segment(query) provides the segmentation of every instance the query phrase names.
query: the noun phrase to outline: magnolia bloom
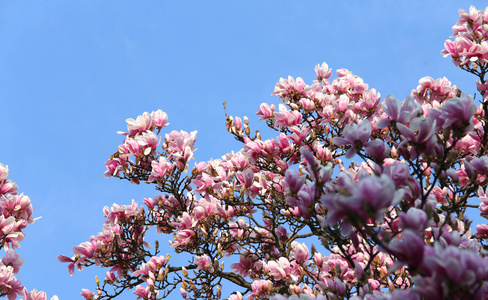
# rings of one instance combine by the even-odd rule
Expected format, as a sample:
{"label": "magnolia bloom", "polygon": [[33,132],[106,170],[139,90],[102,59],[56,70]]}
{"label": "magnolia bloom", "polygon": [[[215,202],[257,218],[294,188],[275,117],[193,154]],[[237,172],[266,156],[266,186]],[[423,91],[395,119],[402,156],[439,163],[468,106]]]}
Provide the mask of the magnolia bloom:
{"label": "magnolia bloom", "polygon": [[126,121],[128,125],[127,124],[127,128],[128,130],[130,135],[134,135],[140,132],[143,132],[150,129],[153,123],[152,124],[152,119],[150,114],[146,112],[136,118],[136,120],[129,118]]}
{"label": "magnolia bloom", "polygon": [[266,296],[270,296],[270,293],[273,289],[273,283],[269,280],[256,280],[251,283],[252,292],[250,296],[250,299],[255,299],[256,297],[261,298]]}
{"label": "magnolia bloom", "polygon": [[167,161],[165,157],[161,156],[159,159],[159,161],[155,160],[154,159],[151,163],[151,167],[152,167],[151,173],[148,179],[148,182],[152,182],[164,177],[165,176],[171,173],[173,166],[170,162]]}
{"label": "magnolia bloom", "polygon": [[20,282],[14,275],[14,271],[13,267],[9,266],[0,266],[0,289],[1,293],[7,295],[8,300],[15,300],[17,297],[17,295],[23,295],[24,289]]}
{"label": "magnolia bloom", "polygon": [[317,76],[317,80],[320,81],[324,80],[322,79],[327,79],[331,77],[332,73],[332,70],[328,68],[330,67],[324,62],[323,61],[322,65],[317,64],[315,67],[315,71]]}
{"label": "magnolia bloom", "polygon": [[240,292],[236,292],[236,293],[229,296],[228,300],[243,300],[243,297],[241,293]]}
{"label": "magnolia bloom", "polygon": [[[137,297],[138,295],[137,300],[142,299],[149,299],[147,298],[151,295],[150,288],[149,286],[145,288],[141,285],[137,285],[139,286],[136,286],[136,290],[132,293],[135,294]],[[93,295],[92,293],[91,295]],[[88,297],[87,299],[89,299]]]}
{"label": "magnolia bloom", "polygon": [[381,221],[384,217],[385,213],[389,207],[398,203],[404,194],[404,190],[396,190],[393,180],[388,176],[383,173],[380,177],[372,175],[364,177],[357,183],[343,172],[341,172],[338,178],[342,181],[341,185],[345,191],[351,191],[349,195],[345,195],[340,193],[329,193],[322,196],[322,203],[329,211],[326,217],[321,223],[324,226],[334,226],[339,222],[343,221],[343,229],[345,234],[350,233],[350,225],[355,225],[357,216],[364,220],[371,218],[377,221]]}
{"label": "magnolia bloom", "polygon": [[267,264],[269,275],[271,275],[275,280],[279,280],[287,278],[291,274],[292,270],[290,262],[286,258],[282,257],[280,257],[278,261],[271,261],[267,263]]}
{"label": "magnolia bloom", "polygon": [[410,120],[422,114],[422,107],[410,96],[405,99],[402,103],[393,96],[389,94],[385,99],[385,103],[383,106],[384,111],[391,119],[386,118],[382,119],[377,126],[377,128],[384,128],[390,125],[390,119],[398,123],[405,124],[409,124]]}
{"label": "magnolia bloom", "polygon": [[360,150],[370,137],[372,130],[371,123],[367,120],[363,120],[360,124],[346,125],[343,133],[343,137],[334,137],[333,141],[335,145],[342,146],[351,144],[353,146],[346,152],[346,158],[352,158],[357,151]]}
{"label": "magnolia bloom", "polygon": [[[27,289],[24,288],[24,300],[47,300],[47,296],[45,292],[41,291],[39,292],[35,289],[34,288],[31,292],[27,292]],[[51,300],[57,300],[59,299],[56,295],[52,297]]]}
{"label": "magnolia bloom", "polygon": [[7,178],[9,173],[8,166],[4,165],[1,162],[0,164],[0,182],[4,181]]}
{"label": "magnolia bloom", "polygon": [[193,263],[197,265],[197,270],[206,270],[210,272],[211,273],[213,273],[215,269],[214,268],[213,264],[208,256],[209,255],[204,254],[203,256],[196,256],[194,261]]}
{"label": "magnolia bloom", "polygon": [[275,126],[278,126],[280,129],[285,126],[290,126],[297,125],[302,122],[302,116],[300,112],[294,110],[288,111],[285,105],[279,103],[279,107],[280,111],[274,113],[275,120]]}
{"label": "magnolia bloom", "polygon": [[168,119],[168,117],[167,113],[160,110],[156,110],[158,111],[153,111],[150,116],[151,116],[152,120],[152,125],[158,128],[160,128],[165,127],[169,125],[169,123],[167,123]]}
{"label": "magnolia bloom", "polygon": [[426,275],[414,277],[415,285],[414,290],[426,299],[441,300],[449,297],[462,296],[462,298],[452,298],[455,299],[482,299],[483,289],[480,289],[482,282],[486,281],[488,277],[488,260],[471,249],[461,249],[457,246],[449,245],[445,247],[435,243],[434,247],[426,247],[423,255],[424,259],[419,268]]}
{"label": "magnolia bloom", "polygon": [[444,122],[442,127],[445,128],[452,126],[455,129],[459,129],[463,131],[463,135],[472,130],[474,127],[472,120],[473,115],[475,114],[478,108],[474,102],[472,97],[466,93],[462,93],[460,97],[452,98],[448,100],[439,108],[442,112],[440,117]]}
{"label": "magnolia bloom", "polygon": [[276,107],[273,103],[271,106],[266,103],[262,103],[260,106],[260,108],[257,112],[256,110],[256,115],[260,115],[261,117],[260,116],[259,120],[269,119],[268,118],[272,117],[276,108]]}
{"label": "magnolia bloom", "polygon": [[289,76],[288,79],[280,78],[279,82],[276,84],[274,92],[270,95],[276,95],[284,99],[287,104],[290,100],[290,98],[301,95],[305,97],[309,95],[311,91],[310,87],[304,83],[303,79],[298,76],[296,80],[291,76]]}
{"label": "magnolia bloom", "polygon": [[410,229],[405,229],[402,233],[403,241],[395,241],[389,245],[389,251],[395,255],[399,260],[392,266],[392,270],[396,270],[404,265],[408,265],[411,267],[417,267],[422,263],[424,255],[424,249],[425,245],[423,239],[418,232],[416,232]]}
{"label": "magnolia bloom", "polygon": [[301,263],[302,263],[308,260],[309,256],[309,251],[307,247],[304,243],[301,244],[295,241],[292,244],[292,254],[294,255],[296,262]]}
{"label": "magnolia bloom", "polygon": [[10,215],[16,217],[14,218],[21,219],[27,221],[27,224],[31,224],[34,223],[34,219],[32,216],[33,212],[33,208],[29,197],[22,194],[21,195],[12,194],[4,196],[0,202],[0,207],[4,209],[4,211],[8,211]]}
{"label": "magnolia bloom", "polygon": [[139,269],[132,274],[135,276],[139,276],[143,275],[146,276],[150,276],[151,273],[155,273],[165,265],[166,261],[165,257],[164,256],[160,256],[158,257],[155,256],[151,257],[150,261],[146,263],[143,263]]}
{"label": "magnolia bloom", "polygon": [[484,239],[488,238],[488,224],[480,224],[476,225],[476,232],[475,236],[479,239]]}
{"label": "magnolia bloom", "polygon": [[379,162],[383,162],[384,159],[387,158],[390,153],[391,149],[384,141],[377,139],[376,139],[365,144],[365,153],[374,157]]}
{"label": "magnolia bloom", "polygon": [[8,249],[5,256],[2,260],[2,263],[6,266],[11,266],[13,269],[14,274],[18,274],[20,266],[24,265],[24,259],[21,259],[19,254],[18,254],[12,249]]}
{"label": "magnolia bloom", "polygon": [[470,163],[471,165],[478,174],[487,176],[488,174],[488,156],[481,156],[483,157],[478,157],[471,160]]}
{"label": "magnolia bloom", "polygon": [[418,209],[414,207],[412,207],[406,212],[408,213],[400,212],[399,215],[400,220],[399,222],[399,226],[405,228],[410,228],[417,232],[421,232],[425,229],[428,218],[427,214],[422,210]]}
{"label": "magnolia bloom", "polygon": [[479,199],[483,202],[479,205],[479,210],[483,213],[488,214],[488,187],[486,191],[486,193],[481,186],[478,189],[478,195]]}

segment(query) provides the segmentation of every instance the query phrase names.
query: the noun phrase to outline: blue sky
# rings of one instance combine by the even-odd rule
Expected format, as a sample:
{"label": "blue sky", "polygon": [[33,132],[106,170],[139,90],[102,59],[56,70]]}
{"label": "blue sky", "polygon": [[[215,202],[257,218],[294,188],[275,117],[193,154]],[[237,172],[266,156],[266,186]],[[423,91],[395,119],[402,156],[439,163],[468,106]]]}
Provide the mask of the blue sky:
{"label": "blue sky", "polygon": [[[196,1],[35,0],[31,1],[17,0],[0,2],[0,162],[9,166],[11,179],[19,185],[19,191],[29,195],[34,206],[34,215],[43,217],[28,228],[19,253],[26,261],[18,277],[28,289],[45,290],[50,298],[55,293],[62,299],[77,299],[82,287],[94,289],[94,274],[103,275],[105,271],[84,271],[69,277],[66,265],[56,261],[57,254],[72,255],[71,247],[85,241],[102,229],[102,208],[113,203],[128,204],[157,194],[149,185],[137,186],[111,178],[103,178],[104,163],[123,140],[116,132],[126,128],[125,118],[134,118],[146,111],[161,109],[168,112],[170,125],[167,130],[198,130],[196,159],[201,162],[241,148],[225,130],[225,118],[222,103],[226,99],[229,115],[250,116],[251,124],[256,124],[255,112],[263,101],[277,104],[278,98],[270,96],[279,77],[300,76],[309,84],[314,77],[314,66],[325,61],[332,69],[347,68],[385,96],[391,94],[402,100],[423,76],[446,77],[464,91],[475,93],[474,78],[456,67],[440,54],[444,42],[452,33],[451,28],[458,20],[458,8],[469,9],[470,3],[483,10],[483,1],[376,1]],[[161,237],[161,245],[167,245],[167,237]],[[130,294],[119,299],[136,299]]]}

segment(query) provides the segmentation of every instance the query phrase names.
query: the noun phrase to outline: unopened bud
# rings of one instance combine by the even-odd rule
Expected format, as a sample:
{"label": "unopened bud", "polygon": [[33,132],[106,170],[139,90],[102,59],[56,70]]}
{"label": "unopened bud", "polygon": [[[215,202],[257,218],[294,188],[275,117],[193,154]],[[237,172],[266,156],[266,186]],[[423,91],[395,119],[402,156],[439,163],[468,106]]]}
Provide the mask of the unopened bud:
{"label": "unopened bud", "polygon": [[182,267],[182,273],[184,277],[188,277],[188,272],[186,268],[184,267]]}
{"label": "unopened bud", "polygon": [[158,281],[163,281],[165,276],[164,271],[163,269],[160,269],[158,273],[158,278],[157,276]]}

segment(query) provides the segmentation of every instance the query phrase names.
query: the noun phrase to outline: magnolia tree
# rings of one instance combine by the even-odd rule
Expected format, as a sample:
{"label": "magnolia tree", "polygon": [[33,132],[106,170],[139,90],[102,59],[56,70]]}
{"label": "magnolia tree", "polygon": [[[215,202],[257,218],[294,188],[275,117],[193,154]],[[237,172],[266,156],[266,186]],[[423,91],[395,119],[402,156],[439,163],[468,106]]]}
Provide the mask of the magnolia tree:
{"label": "magnolia tree", "polygon": [[[33,208],[29,197],[25,195],[17,193],[18,187],[12,180],[7,179],[9,172],[8,167],[0,163],[0,248],[5,249],[5,256],[0,261],[0,297],[6,297],[10,300],[17,299],[18,296],[23,296],[25,300],[47,300],[46,292],[38,292],[35,288],[30,292],[22,285],[19,279],[14,276],[19,273],[20,267],[24,264],[24,260],[20,258],[20,255],[16,253],[15,248],[20,248],[20,243],[25,237],[24,229],[35,221],[32,216]],[[58,300],[57,295],[50,300]]]}
{"label": "magnolia tree", "polygon": [[[380,94],[346,69],[336,70],[337,78],[331,79],[332,72],[325,63],[315,67],[316,78],[309,86],[300,78],[279,79],[273,94],[283,101],[278,106],[262,103],[257,114],[277,136],[265,140],[258,131],[253,132],[246,117],[227,117],[227,129],[242,145],[241,151],[225,154],[223,158],[189,165],[195,150],[196,132],[166,131],[168,115],[160,110],[129,120],[124,142],[106,163],[106,177],[125,179],[136,184],[143,182],[154,185],[159,195],[126,205],[115,205],[104,209],[105,221],[102,232],[74,248],[74,257],[58,256],[59,261],[68,263],[69,273],[94,265],[108,269],[103,280],[97,278],[94,290],[83,290],[81,294],[85,299],[111,299],[130,289],[137,299],[162,299],[176,293],[187,299],[381,299],[479,299],[488,294],[487,224],[478,224],[474,235],[469,217],[479,214],[488,219],[488,87],[486,75],[488,71],[488,8],[482,12],[471,6],[469,12],[460,9],[460,19],[453,28],[453,40],[447,40],[442,55],[451,56],[454,64],[475,76],[480,97],[474,100],[444,78],[423,77],[412,94],[401,102],[390,95],[381,101]],[[152,227],[158,233],[173,234],[169,243],[176,254],[171,258],[157,242],[152,249],[144,237]],[[230,282],[235,290],[224,295]]]}

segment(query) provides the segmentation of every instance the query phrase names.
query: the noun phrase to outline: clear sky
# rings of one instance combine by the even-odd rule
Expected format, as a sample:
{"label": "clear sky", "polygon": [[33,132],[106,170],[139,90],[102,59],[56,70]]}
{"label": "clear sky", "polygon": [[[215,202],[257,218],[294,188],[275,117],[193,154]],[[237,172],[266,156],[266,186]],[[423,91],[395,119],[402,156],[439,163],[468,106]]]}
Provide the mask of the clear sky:
{"label": "clear sky", "polygon": [[[55,293],[62,299],[80,299],[81,288],[94,289],[94,274],[104,275],[105,270],[77,272],[70,278],[66,265],[56,261],[57,254],[72,255],[71,247],[87,240],[102,229],[104,205],[128,204],[157,194],[147,185],[138,186],[103,176],[105,162],[124,139],[115,132],[126,129],[125,119],[158,109],[168,112],[170,125],[167,130],[198,130],[196,161],[219,157],[240,147],[225,130],[225,118],[222,103],[225,99],[230,115],[249,116],[253,125],[258,121],[254,114],[262,102],[278,104],[278,98],[270,96],[279,77],[300,76],[309,84],[314,77],[314,66],[325,61],[332,69],[347,68],[384,96],[391,94],[402,100],[424,75],[436,78],[445,76],[461,89],[471,94],[475,92],[474,78],[454,66],[449,59],[440,55],[444,42],[452,33],[451,27],[458,21],[458,8],[469,9],[470,3],[483,10],[487,1],[313,1],[309,0],[297,1],[181,1],[149,0],[138,1],[106,0],[5,0],[0,3],[0,162],[9,166],[11,179],[19,185],[19,191],[29,195],[34,207],[34,217],[43,217],[28,228],[19,252],[26,261],[18,277],[28,289],[45,290],[50,298]],[[167,245],[167,237],[162,236],[160,245]],[[130,294],[119,299],[136,299]]]}

